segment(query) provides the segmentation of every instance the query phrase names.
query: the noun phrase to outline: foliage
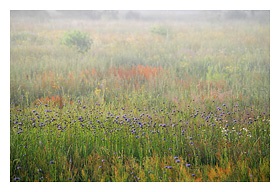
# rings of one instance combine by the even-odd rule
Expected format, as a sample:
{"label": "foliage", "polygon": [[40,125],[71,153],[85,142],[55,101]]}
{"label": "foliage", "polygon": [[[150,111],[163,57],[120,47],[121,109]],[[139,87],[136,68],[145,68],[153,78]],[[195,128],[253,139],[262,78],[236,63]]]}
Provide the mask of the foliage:
{"label": "foliage", "polygon": [[[154,26],[154,22],[98,22],[99,30],[93,29],[91,21],[85,21],[84,29],[95,37],[94,54],[85,54],[79,59],[71,57],[74,52],[55,42],[64,34],[62,21],[54,21],[53,26],[48,28],[48,23],[35,23],[27,22],[23,25],[11,22],[11,31],[10,100],[10,181],[270,181],[270,53],[269,25],[256,22],[215,22],[196,21],[189,23],[164,23],[172,27],[172,38],[167,41],[159,35],[151,35],[151,30]],[[36,40],[43,39],[40,43],[33,43],[31,34],[35,34]],[[77,27],[74,21],[68,27]]]}
{"label": "foliage", "polygon": [[75,31],[70,31],[65,33],[63,37],[61,43],[69,47],[74,47],[78,52],[83,53],[87,52],[91,47],[92,43],[92,41],[88,34],[85,33],[80,31],[74,30]]}
{"label": "foliage", "polygon": [[166,36],[165,37],[169,35],[169,33],[170,33],[168,28],[166,26],[156,25],[152,27],[151,30],[152,33],[157,34],[162,36]]}

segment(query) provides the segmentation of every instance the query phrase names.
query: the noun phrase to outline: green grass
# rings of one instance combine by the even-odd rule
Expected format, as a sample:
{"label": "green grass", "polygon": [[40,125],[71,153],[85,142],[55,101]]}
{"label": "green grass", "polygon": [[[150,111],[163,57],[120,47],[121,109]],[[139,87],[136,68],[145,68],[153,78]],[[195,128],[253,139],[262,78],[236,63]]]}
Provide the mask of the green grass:
{"label": "green grass", "polygon": [[[80,27],[73,22],[66,26],[59,20],[34,23],[26,20],[24,27],[18,20],[11,20],[11,42],[10,89],[11,96],[10,121],[10,180],[29,181],[207,181],[270,181],[270,73],[270,52],[269,25],[252,21],[242,22],[216,22],[208,23],[204,21],[182,23],[178,22],[156,25],[152,22],[98,21],[81,21],[87,24]],[[89,34],[93,41],[91,48],[87,53],[81,54],[61,44],[62,37],[68,30],[80,30]],[[168,37],[159,32],[168,29]]]}

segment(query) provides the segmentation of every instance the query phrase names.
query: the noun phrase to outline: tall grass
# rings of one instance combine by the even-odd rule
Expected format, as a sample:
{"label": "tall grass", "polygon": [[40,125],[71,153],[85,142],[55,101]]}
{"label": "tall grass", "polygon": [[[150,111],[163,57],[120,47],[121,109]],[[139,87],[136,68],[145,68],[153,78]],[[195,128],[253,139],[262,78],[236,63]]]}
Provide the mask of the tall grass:
{"label": "tall grass", "polygon": [[[155,32],[155,24],[150,22],[136,23],[117,21],[104,22],[96,21],[84,21],[71,23],[66,26],[59,21],[52,21],[22,25],[16,20],[11,20],[11,121],[11,158],[10,177],[11,181],[189,181],[270,181],[270,162],[269,81],[270,60],[269,51],[269,25],[252,21],[219,23],[183,22],[166,23],[160,29],[168,29],[168,37]],[[88,33],[94,41],[89,52],[81,54],[59,43],[67,30],[82,30]]]}

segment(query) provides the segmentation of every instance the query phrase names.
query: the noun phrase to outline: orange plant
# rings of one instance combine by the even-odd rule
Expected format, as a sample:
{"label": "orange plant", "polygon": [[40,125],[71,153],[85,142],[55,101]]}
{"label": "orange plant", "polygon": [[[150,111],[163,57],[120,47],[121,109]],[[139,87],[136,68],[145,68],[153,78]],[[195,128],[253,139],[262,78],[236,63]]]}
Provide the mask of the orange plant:
{"label": "orange plant", "polygon": [[159,73],[158,72],[162,70],[162,67],[153,67],[149,66],[137,65],[137,72],[141,75],[145,77],[145,79],[150,79],[150,78],[155,76]]}
{"label": "orange plant", "polygon": [[54,77],[54,73],[51,71],[48,71],[44,72],[41,76],[42,88],[46,88],[46,86],[48,86],[53,81]]}
{"label": "orange plant", "polygon": [[37,99],[34,103],[37,105],[47,104],[51,104],[55,106],[59,106],[60,109],[64,108],[63,107],[63,100],[62,96],[56,95],[54,96],[48,97],[44,97]]}
{"label": "orange plant", "polygon": [[80,78],[84,79],[85,80],[92,78],[96,73],[96,71],[93,67],[92,69],[86,69],[81,71],[80,74]]}
{"label": "orange plant", "polygon": [[154,77],[158,75],[158,74],[162,69],[162,67],[155,67],[140,65],[136,65],[138,66],[134,66],[128,69],[126,68],[117,68],[113,67],[110,69],[110,73],[114,74],[114,75],[118,76],[123,79],[127,79],[129,80],[136,76],[138,76],[142,77],[147,80],[148,80],[152,77]]}

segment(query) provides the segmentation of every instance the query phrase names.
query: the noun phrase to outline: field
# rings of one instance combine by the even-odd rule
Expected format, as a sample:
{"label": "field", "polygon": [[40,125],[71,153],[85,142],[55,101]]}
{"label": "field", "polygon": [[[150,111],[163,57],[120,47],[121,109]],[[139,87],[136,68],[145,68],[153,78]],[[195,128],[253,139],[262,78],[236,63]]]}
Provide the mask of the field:
{"label": "field", "polygon": [[[176,21],[160,20],[124,20],[102,19],[97,20],[83,19],[44,19],[11,17],[10,44],[10,181],[62,181],[123,182],[200,181],[270,181],[270,23],[252,19],[219,20],[208,19]],[[74,31],[89,35],[91,42],[90,49],[83,52],[62,42]]]}

